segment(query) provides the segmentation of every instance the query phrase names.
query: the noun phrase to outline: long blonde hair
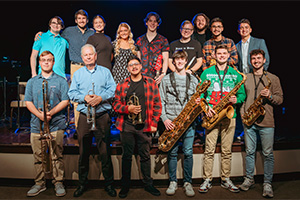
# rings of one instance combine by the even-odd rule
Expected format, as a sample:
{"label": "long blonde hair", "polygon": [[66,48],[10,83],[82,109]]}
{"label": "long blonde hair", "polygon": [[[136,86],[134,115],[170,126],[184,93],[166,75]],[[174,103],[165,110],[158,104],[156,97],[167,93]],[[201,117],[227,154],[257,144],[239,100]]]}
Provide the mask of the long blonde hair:
{"label": "long blonde hair", "polygon": [[129,36],[128,40],[130,47],[131,50],[134,55],[137,55],[137,53],[135,45],[134,45],[135,43],[133,39],[133,34],[132,34],[130,26],[125,22],[122,22],[118,27],[116,35],[116,40],[114,41],[115,45],[114,49],[115,53],[115,56],[119,55],[120,51],[119,48],[120,50],[120,43],[121,39],[119,38],[121,38],[119,33],[120,33],[121,28],[124,27],[128,29],[130,33]]}

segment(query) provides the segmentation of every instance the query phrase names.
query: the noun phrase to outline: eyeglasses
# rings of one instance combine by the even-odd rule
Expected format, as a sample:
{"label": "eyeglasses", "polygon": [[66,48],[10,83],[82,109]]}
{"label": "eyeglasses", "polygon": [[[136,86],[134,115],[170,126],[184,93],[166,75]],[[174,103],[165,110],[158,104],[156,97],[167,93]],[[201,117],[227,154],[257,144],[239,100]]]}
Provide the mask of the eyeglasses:
{"label": "eyeglasses", "polygon": [[140,65],[140,63],[131,63],[133,64],[128,64],[129,67],[131,67]]}
{"label": "eyeglasses", "polygon": [[59,23],[55,22],[51,22],[51,24],[63,26]]}
{"label": "eyeglasses", "polygon": [[193,29],[187,28],[182,28],[182,30],[187,31],[193,31]]}
{"label": "eyeglasses", "polygon": [[40,59],[41,62],[53,62],[55,60],[51,59]]}

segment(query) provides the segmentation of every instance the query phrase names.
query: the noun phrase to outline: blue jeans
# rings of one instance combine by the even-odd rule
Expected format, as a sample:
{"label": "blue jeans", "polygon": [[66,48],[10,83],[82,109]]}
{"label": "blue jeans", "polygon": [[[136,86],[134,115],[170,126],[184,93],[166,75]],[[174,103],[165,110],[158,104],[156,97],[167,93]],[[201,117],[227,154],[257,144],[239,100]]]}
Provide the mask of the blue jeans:
{"label": "blue jeans", "polygon": [[[183,142],[182,144],[182,148],[184,155],[184,161],[183,165],[184,169],[184,177],[183,181],[186,182],[192,183],[192,179],[193,159],[193,146],[195,130],[195,126],[193,125],[183,134],[182,138]],[[178,141],[168,153],[168,162],[170,181],[177,181],[176,173],[177,169],[177,165],[178,147],[179,146]]]}
{"label": "blue jeans", "polygon": [[259,135],[261,139],[262,151],[263,156],[264,160],[264,182],[267,183],[271,183],[272,181],[274,165],[273,147],[274,139],[274,128],[265,127],[261,127],[257,125],[253,124],[250,128],[245,127],[245,134],[244,139],[245,137],[246,153],[246,176],[249,178],[253,178],[254,174],[255,162],[256,149],[257,143],[257,135]]}

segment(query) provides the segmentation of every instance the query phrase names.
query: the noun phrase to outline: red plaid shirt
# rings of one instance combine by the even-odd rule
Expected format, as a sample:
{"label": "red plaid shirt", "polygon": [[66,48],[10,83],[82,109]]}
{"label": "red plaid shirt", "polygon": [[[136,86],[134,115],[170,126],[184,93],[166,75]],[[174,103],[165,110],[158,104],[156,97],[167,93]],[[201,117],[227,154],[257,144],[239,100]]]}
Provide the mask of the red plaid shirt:
{"label": "red plaid shirt", "polygon": [[[145,126],[143,131],[146,132],[150,132],[151,130],[151,126],[156,127],[158,122],[161,115],[161,110],[162,108],[160,96],[158,87],[153,79],[149,77],[145,76],[143,76],[144,84],[146,110],[146,115]],[[128,107],[126,103],[126,98],[127,92],[130,86],[130,80],[131,82],[130,76],[123,81],[118,84],[115,93],[115,99],[112,105],[113,105],[114,111],[118,113],[118,117],[116,121],[116,128],[120,130],[121,131],[123,131],[124,117],[124,115],[128,115],[129,114]]]}

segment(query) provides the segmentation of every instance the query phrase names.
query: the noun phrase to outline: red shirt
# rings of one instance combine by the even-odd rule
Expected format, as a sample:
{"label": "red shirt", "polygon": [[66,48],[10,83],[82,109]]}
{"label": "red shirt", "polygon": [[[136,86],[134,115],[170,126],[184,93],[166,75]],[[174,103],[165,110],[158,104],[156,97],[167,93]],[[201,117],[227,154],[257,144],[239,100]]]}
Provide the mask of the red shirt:
{"label": "red shirt", "polygon": [[[151,130],[151,126],[153,127],[157,127],[157,124],[159,120],[161,113],[162,106],[158,87],[153,79],[149,77],[145,76],[143,76],[144,84],[145,99],[146,111],[146,115],[145,126],[143,131],[146,132],[150,132]],[[130,76],[123,81],[118,84],[115,93],[115,99],[112,105],[113,105],[114,111],[118,113],[118,117],[116,121],[116,128],[120,130],[121,131],[123,131],[124,117],[124,115],[129,115],[128,106],[126,103],[126,95],[128,90],[130,86]]]}

